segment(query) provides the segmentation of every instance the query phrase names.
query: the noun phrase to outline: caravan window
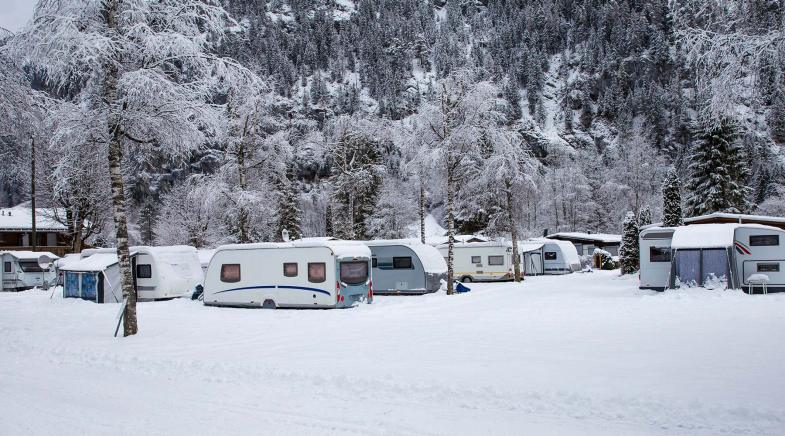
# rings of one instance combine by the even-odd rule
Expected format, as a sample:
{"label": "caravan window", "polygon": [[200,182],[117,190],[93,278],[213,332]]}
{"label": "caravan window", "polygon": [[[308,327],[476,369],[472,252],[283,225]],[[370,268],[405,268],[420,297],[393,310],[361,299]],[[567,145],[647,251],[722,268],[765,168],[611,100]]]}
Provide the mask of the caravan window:
{"label": "caravan window", "polygon": [[283,272],[285,277],[296,277],[298,274],[298,264],[296,263],[284,263],[283,266]]}
{"label": "caravan window", "polygon": [[411,257],[393,257],[393,268],[396,269],[411,269],[413,268],[412,259]]}
{"label": "caravan window", "polygon": [[547,260],[556,260],[557,258],[557,253],[555,252],[545,252],[544,255],[544,259]]}
{"label": "caravan window", "polygon": [[779,235],[751,235],[749,238],[749,246],[779,246]]}
{"label": "caravan window", "polygon": [[778,272],[780,271],[780,267],[779,263],[758,263],[757,266],[757,272]]}
{"label": "caravan window", "polygon": [[341,262],[340,267],[340,280],[345,283],[352,285],[364,283],[368,277],[368,263],[365,261],[351,261],[347,262]]}
{"label": "caravan window", "polygon": [[372,266],[373,268],[377,268],[378,266],[378,259],[376,258],[372,258]]}
{"label": "caravan window", "polygon": [[669,248],[665,247],[650,247],[649,258],[650,262],[670,262],[671,258],[671,253]]}
{"label": "caravan window", "polygon": [[471,256],[471,263],[474,264],[480,264],[482,263],[481,258],[481,256]]}
{"label": "caravan window", "polygon": [[152,277],[152,273],[151,266],[150,264],[137,264],[136,267],[136,277],[139,278],[150,278]]}
{"label": "caravan window", "polygon": [[19,261],[19,264],[23,272],[41,272],[43,271],[37,261]]}
{"label": "caravan window", "polygon": [[4,262],[4,272],[7,273],[13,272],[12,271],[12,263],[10,262]]}
{"label": "caravan window", "polygon": [[493,266],[504,265],[504,256],[488,256],[488,265]]}
{"label": "caravan window", "polygon": [[241,281],[241,271],[240,264],[223,264],[221,267],[221,271],[220,278],[222,282],[233,283]]}
{"label": "caravan window", "polygon": [[308,281],[314,283],[321,283],[326,281],[326,263],[308,263]]}

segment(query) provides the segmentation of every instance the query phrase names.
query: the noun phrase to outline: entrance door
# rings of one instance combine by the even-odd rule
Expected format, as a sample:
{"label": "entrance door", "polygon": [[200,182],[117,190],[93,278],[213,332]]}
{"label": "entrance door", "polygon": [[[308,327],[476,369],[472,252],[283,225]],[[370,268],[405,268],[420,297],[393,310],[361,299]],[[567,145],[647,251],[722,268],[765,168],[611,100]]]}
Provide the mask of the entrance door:
{"label": "entrance door", "polygon": [[682,286],[699,286],[701,283],[701,277],[700,270],[701,266],[700,255],[700,250],[694,249],[696,250],[681,250],[677,251],[676,270],[676,274],[679,281]]}
{"label": "entrance door", "polygon": [[531,253],[527,256],[529,260],[527,264],[527,271],[530,271],[529,274],[534,275],[543,275],[543,262],[541,253],[537,252],[533,252],[535,253]]}
{"label": "entrance door", "polygon": [[704,249],[702,252],[702,285],[709,289],[723,289],[727,288],[728,276],[728,264],[727,251],[724,249]]}

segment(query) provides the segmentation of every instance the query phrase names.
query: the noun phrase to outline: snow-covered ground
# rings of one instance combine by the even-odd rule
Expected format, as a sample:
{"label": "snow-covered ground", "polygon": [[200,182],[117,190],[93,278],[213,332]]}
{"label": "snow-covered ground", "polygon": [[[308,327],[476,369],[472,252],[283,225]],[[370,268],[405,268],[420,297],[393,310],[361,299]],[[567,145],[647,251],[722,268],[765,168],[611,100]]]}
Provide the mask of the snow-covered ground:
{"label": "snow-covered ground", "polygon": [[49,297],[49,292],[0,293],[0,434],[408,434],[652,434],[656,435],[785,434],[785,295],[749,296],[734,292],[695,290],[658,293],[637,290],[635,279],[618,277],[610,271],[566,276],[528,278],[524,284],[473,284],[471,293],[448,297],[442,293],[418,297],[377,297],[375,303],[346,310],[254,310],[205,307],[189,300],[139,304],[140,335],[127,339],[112,338],[118,306]]}

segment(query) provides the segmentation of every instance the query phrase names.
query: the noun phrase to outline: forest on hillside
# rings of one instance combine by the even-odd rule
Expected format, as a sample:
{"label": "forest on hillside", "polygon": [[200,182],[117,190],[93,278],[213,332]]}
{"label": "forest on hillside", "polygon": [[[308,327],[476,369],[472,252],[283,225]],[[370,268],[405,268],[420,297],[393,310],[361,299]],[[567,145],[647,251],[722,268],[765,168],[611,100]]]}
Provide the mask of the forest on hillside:
{"label": "forest on hillside", "polygon": [[[663,217],[663,187],[677,198],[686,216],[721,211],[785,215],[785,189],[782,147],[785,143],[785,4],[780,0],[173,0],[39,0],[32,22],[16,34],[0,31],[0,207],[28,201],[33,157],[40,205],[56,207],[77,240],[110,245],[116,236],[117,204],[124,199],[130,240],[142,244],[213,246],[223,243],[278,240],[284,228],[294,236],[330,235],[350,239],[416,237],[418,217],[428,213],[458,233],[535,236],[546,230],[620,233],[626,216],[658,221]],[[119,21],[105,20],[106,3],[119,3]]]}

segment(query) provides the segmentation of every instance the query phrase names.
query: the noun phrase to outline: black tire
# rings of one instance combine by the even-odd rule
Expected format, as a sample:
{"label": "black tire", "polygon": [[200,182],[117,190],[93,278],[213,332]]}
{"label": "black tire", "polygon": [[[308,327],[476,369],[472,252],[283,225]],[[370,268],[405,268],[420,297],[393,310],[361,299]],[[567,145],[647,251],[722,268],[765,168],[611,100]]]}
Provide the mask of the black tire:
{"label": "black tire", "polygon": [[468,276],[463,276],[461,280],[462,283],[472,283],[473,281],[472,277]]}
{"label": "black tire", "polygon": [[264,309],[276,309],[277,306],[276,305],[274,301],[270,299],[268,299],[264,301],[261,307]]}

